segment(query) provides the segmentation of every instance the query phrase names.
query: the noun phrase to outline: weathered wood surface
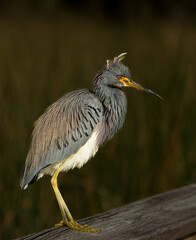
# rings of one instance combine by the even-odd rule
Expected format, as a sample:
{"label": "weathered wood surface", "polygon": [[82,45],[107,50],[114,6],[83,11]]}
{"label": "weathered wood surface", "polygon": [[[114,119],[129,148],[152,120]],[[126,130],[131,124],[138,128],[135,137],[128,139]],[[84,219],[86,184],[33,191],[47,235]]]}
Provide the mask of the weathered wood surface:
{"label": "weathered wood surface", "polygon": [[28,240],[32,239],[37,240],[45,239],[49,240],[53,239],[58,240],[93,240],[106,240],[110,239],[115,240],[123,240],[127,239],[134,240],[171,240],[176,239],[180,240],[187,239],[196,240],[196,184],[158,195],[122,206],[94,216],[77,221],[82,224],[87,224],[91,227],[99,227],[102,231],[99,233],[89,233],[72,230],[65,227],[56,227],[42,231],[38,233],[29,235],[18,239]]}

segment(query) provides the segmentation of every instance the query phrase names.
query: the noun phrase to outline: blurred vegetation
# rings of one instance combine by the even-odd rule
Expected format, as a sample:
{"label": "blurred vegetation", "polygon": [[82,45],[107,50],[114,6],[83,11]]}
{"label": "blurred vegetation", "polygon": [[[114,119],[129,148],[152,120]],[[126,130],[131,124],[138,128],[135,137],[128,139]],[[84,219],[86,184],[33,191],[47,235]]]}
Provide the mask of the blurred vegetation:
{"label": "blurred vegetation", "polygon": [[[165,99],[162,101],[150,95],[140,93],[132,89],[126,89],[128,101],[128,112],[125,124],[120,132],[108,143],[102,147],[94,159],[90,161],[81,169],[76,169],[60,175],[59,184],[62,194],[73,215],[77,219],[95,214],[124,204],[139,199],[188,184],[194,183],[196,179],[196,112],[194,104],[196,103],[196,30],[192,15],[188,18],[186,12],[161,16],[152,12],[140,11],[139,17],[131,17],[128,12],[130,6],[118,15],[115,8],[107,14],[107,5],[104,11],[96,10],[80,8],[81,1],[74,1],[80,3],[76,10],[73,5],[66,8],[62,1],[57,2],[62,6],[57,8],[53,1],[48,1],[51,5],[44,4],[40,6],[38,1],[30,1],[38,4],[28,10],[14,6],[8,10],[5,0],[0,12],[0,168],[0,234],[2,239],[9,239],[27,234],[51,227],[60,220],[60,214],[53,191],[50,185],[50,177],[46,176],[22,193],[18,185],[30,142],[30,138],[34,122],[48,106],[64,94],[75,89],[92,87],[92,80],[96,72],[103,67],[106,59],[111,58],[123,52],[129,52],[124,62],[132,71],[132,78],[136,81],[158,93]],[[39,5],[39,11],[34,10]]]}

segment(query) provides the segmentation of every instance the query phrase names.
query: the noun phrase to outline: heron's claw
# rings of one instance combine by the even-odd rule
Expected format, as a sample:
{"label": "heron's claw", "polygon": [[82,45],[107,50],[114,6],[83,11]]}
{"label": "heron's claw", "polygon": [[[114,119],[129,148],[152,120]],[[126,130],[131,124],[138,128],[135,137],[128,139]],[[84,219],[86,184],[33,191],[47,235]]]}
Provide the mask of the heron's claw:
{"label": "heron's claw", "polygon": [[59,223],[55,224],[55,227],[59,226],[63,226],[64,224],[63,220],[62,219]]}

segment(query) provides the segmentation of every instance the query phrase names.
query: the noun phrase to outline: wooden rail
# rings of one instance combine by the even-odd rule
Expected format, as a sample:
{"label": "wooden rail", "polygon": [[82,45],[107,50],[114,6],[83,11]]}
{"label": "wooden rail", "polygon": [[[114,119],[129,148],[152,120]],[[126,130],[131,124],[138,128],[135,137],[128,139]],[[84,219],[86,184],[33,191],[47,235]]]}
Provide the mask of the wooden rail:
{"label": "wooden rail", "polygon": [[182,239],[191,240],[196,240],[196,184],[185,187],[161,194],[142,200],[125,205],[115,209],[110,210],[100,214],[77,221],[82,224],[87,224],[91,227],[97,227],[101,229],[101,232],[95,233],[89,233],[72,230],[65,227],[54,227],[35,234],[31,234],[17,239],[24,240],[28,240],[32,239],[36,240],[40,239],[45,240],[45,239],[49,240],[53,239],[58,240],[108,240],[108,239],[115,240],[175,240],[184,240]]}

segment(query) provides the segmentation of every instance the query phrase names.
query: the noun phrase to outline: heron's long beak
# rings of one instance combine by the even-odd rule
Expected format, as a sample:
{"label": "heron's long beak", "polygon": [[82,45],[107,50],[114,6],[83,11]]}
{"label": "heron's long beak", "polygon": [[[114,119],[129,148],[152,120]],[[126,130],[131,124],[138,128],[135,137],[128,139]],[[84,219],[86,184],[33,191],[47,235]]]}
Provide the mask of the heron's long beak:
{"label": "heron's long beak", "polygon": [[119,80],[120,82],[124,83],[124,86],[129,87],[136,88],[137,90],[146,92],[156,96],[157,97],[161,99],[162,99],[162,97],[149,89],[145,88],[139,84],[125,77],[120,77]]}

